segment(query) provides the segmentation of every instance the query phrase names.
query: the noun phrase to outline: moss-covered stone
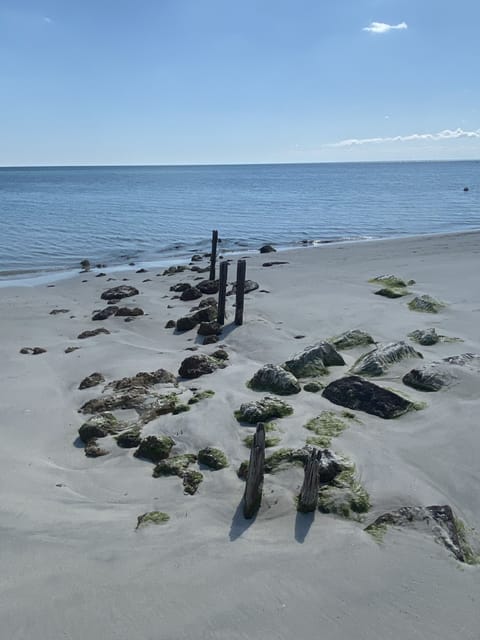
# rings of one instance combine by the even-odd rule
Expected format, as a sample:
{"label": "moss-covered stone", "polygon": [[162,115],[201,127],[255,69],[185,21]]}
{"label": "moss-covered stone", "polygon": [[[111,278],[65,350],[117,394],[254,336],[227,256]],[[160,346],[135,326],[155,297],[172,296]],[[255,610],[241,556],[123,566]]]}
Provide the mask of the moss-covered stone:
{"label": "moss-covered stone", "polygon": [[312,393],[317,393],[321,391],[324,387],[324,385],[320,383],[316,382],[309,382],[303,386],[303,390]]}
{"label": "moss-covered stone", "polygon": [[260,400],[245,403],[240,406],[240,409],[235,412],[235,416],[238,421],[253,424],[260,422],[267,422],[273,418],[280,418],[293,414],[293,408],[285,402],[277,398],[266,396]]}
{"label": "moss-covered stone", "polygon": [[370,283],[375,284],[382,284],[387,287],[392,288],[404,288],[408,285],[404,280],[394,275],[389,274],[387,275],[383,275],[377,276],[369,280]]}
{"label": "moss-covered stone", "polygon": [[216,393],[212,390],[206,390],[202,391],[196,392],[188,402],[189,406],[195,404],[204,399],[207,399],[213,397]]}
{"label": "moss-covered stone", "polygon": [[141,429],[138,427],[134,427],[117,435],[115,439],[119,447],[124,448],[134,448],[139,446],[141,441]]}
{"label": "moss-covered stone", "polygon": [[332,438],[341,434],[348,426],[348,424],[332,411],[322,411],[320,415],[308,421],[303,427],[316,434],[314,438],[309,438],[306,443],[324,448],[326,448],[330,446]]}
{"label": "moss-covered stone", "polygon": [[240,465],[237,471],[237,476],[242,480],[246,480],[248,472],[249,464],[249,460],[244,460]]}
{"label": "moss-covered stone", "polygon": [[203,480],[203,474],[198,471],[192,470],[187,470],[183,475],[183,481],[184,491],[186,494],[193,495],[195,494]]}
{"label": "moss-covered stone", "polygon": [[265,458],[265,473],[274,473],[284,469],[292,465],[303,466],[309,455],[309,451],[305,449],[282,448],[276,451],[269,456]]}
{"label": "moss-covered stone", "polygon": [[367,492],[356,477],[354,464],[345,468],[330,484],[322,486],[319,493],[319,510],[325,513],[333,513],[346,518],[362,519],[362,514],[365,514],[370,508],[370,498]]}
{"label": "moss-covered stone", "polygon": [[190,410],[190,406],[188,406],[188,404],[179,403],[181,404],[177,404],[173,410],[172,414],[175,415],[185,412],[191,411]]}
{"label": "moss-covered stone", "polygon": [[343,350],[349,349],[361,346],[366,346],[370,344],[374,344],[374,340],[371,335],[370,335],[364,331],[357,329],[349,330],[330,339],[329,342],[334,345],[336,349]]}
{"label": "moss-covered stone", "polygon": [[169,521],[170,517],[169,515],[163,512],[157,511],[151,511],[138,516],[136,529],[150,524],[154,524],[158,525],[165,524]]}
{"label": "moss-covered stone", "polygon": [[[265,448],[271,448],[277,446],[281,441],[281,437],[269,434],[265,436]],[[254,435],[252,434],[245,437],[243,441],[248,448],[252,448]]]}
{"label": "moss-covered stone", "polygon": [[384,287],[374,292],[375,295],[377,295],[388,298],[393,299],[399,298],[404,296],[409,295],[409,291],[407,289],[396,287]]}
{"label": "moss-covered stone", "polygon": [[157,436],[151,435],[142,440],[138,448],[134,453],[135,457],[146,459],[156,463],[168,457],[171,450],[175,443],[171,437],[162,435],[163,436]]}
{"label": "moss-covered stone", "polygon": [[445,303],[439,301],[435,299],[428,295],[421,295],[423,296],[416,297],[408,303],[409,309],[413,311],[428,313],[437,313],[446,306]]}
{"label": "moss-covered stone", "polygon": [[222,469],[228,466],[228,461],[226,456],[224,452],[217,448],[211,447],[205,447],[198,452],[198,462],[214,470]]}
{"label": "moss-covered stone", "polygon": [[248,384],[249,388],[259,391],[267,391],[281,395],[289,395],[299,393],[301,389],[299,382],[293,374],[278,365],[266,364],[258,370]]}
{"label": "moss-covered stone", "polygon": [[184,473],[188,468],[189,466],[197,461],[197,456],[193,454],[182,454],[161,460],[155,467],[153,471],[153,477],[171,476],[173,475],[183,477]]}
{"label": "moss-covered stone", "polygon": [[102,438],[115,433],[122,428],[121,424],[113,414],[108,412],[105,412],[98,415],[92,416],[89,420],[82,424],[78,431],[80,439],[86,444],[91,440],[98,438]]}
{"label": "moss-covered stone", "polygon": [[305,348],[303,352],[297,354],[291,359],[285,362],[284,367],[298,378],[303,378],[317,376],[322,376],[328,374],[328,366],[343,366],[345,363],[343,358],[329,342],[323,341]]}

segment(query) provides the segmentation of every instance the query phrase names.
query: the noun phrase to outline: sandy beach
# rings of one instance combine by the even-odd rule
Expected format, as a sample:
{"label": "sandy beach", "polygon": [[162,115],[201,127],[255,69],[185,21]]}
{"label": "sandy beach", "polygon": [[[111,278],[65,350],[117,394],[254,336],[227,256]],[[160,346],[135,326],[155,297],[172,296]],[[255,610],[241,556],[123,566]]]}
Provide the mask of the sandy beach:
{"label": "sandy beach", "polygon": [[[401,378],[411,369],[464,353],[480,354],[480,289],[476,279],[480,250],[480,231],[326,246],[247,256],[247,277],[260,286],[246,295],[244,325],[233,326],[235,296],[227,296],[227,321],[217,344],[204,345],[195,328],[181,333],[164,325],[177,320],[207,297],[185,302],[170,287],[207,279],[209,274],[190,271],[161,276],[163,269],[117,272],[97,278],[98,269],[49,285],[1,288],[2,332],[0,347],[4,375],[0,393],[2,439],[0,472],[1,482],[0,637],[10,640],[59,639],[148,640],[278,640],[319,636],[323,640],[435,640],[453,637],[478,640],[479,565],[460,562],[427,526],[389,526],[380,538],[364,530],[380,516],[406,506],[449,505],[463,524],[472,549],[477,552],[480,521],[479,411],[480,370],[460,367],[454,383],[430,394],[404,385]],[[405,395],[418,408],[389,421],[356,409],[328,448],[355,465],[355,477],[369,497],[370,508],[365,513],[297,513],[295,501],[303,482],[303,468],[295,464],[265,475],[261,508],[253,521],[242,518],[242,497],[246,483],[236,475],[240,464],[250,456],[243,439],[255,430],[234,418],[239,406],[267,395],[245,385],[265,363],[280,365],[310,346],[352,329],[367,331],[378,345],[404,340],[424,357],[403,359],[371,382]],[[145,422],[140,436],[165,435],[175,441],[169,457],[215,446],[225,453],[229,466],[218,471],[192,464],[204,477],[194,496],[186,494],[180,476],[153,477],[154,462],[133,456],[135,449],[118,447],[113,434],[96,441],[107,455],[87,457],[77,431],[91,416],[78,411],[87,401],[109,395],[113,381],[162,368],[176,375],[183,360],[191,355],[210,354],[221,348],[228,354],[227,365],[199,378],[153,386],[155,393],[180,393],[180,403],[189,407]],[[294,409],[291,415],[275,420],[277,443],[266,455],[283,448],[301,449],[312,434],[304,425],[326,410],[341,416],[344,408],[304,389],[281,398]],[[145,315],[92,321],[92,312],[108,307],[100,294],[120,284],[137,287],[139,294],[119,301],[118,306],[140,307]],[[339,349],[346,365],[330,367],[319,381],[322,387],[347,375],[357,359],[376,345]],[[395,299],[373,294],[381,287],[368,281],[381,274],[393,274],[411,284]],[[407,303],[425,294],[445,304],[435,313],[412,312]],[[446,338],[428,346],[414,343],[408,333],[431,328]],[[156,510],[169,515],[168,523],[137,526],[137,517]],[[106,380],[97,386],[79,390],[80,381],[98,371]],[[113,412],[127,423],[139,419],[133,408]],[[103,327],[110,332],[79,340],[82,332]],[[206,389],[215,394],[188,405],[188,401]],[[40,354],[20,353],[21,348],[45,348]],[[231,263],[228,281],[234,280],[235,261]],[[275,261],[286,261],[266,268],[263,263]]]}

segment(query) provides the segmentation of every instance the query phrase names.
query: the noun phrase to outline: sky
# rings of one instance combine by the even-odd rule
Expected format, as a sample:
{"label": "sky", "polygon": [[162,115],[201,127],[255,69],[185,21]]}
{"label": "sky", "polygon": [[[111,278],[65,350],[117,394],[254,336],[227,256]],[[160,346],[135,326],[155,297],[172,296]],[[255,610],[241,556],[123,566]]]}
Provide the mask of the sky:
{"label": "sky", "polygon": [[33,165],[133,164],[188,164],[470,159],[480,159],[480,36],[480,2],[473,0],[207,0],[0,0],[0,166]]}

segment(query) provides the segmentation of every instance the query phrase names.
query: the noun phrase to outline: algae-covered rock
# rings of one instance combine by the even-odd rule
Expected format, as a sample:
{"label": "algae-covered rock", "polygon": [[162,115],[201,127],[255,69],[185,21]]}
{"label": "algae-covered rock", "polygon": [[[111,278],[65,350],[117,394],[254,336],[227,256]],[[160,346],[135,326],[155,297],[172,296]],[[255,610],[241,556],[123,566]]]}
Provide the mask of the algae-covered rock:
{"label": "algae-covered rock", "polygon": [[[244,293],[247,294],[259,288],[259,284],[256,282],[252,280],[245,280],[244,287]],[[228,296],[237,294],[236,293],[236,283],[233,283],[231,288],[227,293]]]}
{"label": "algae-covered rock", "polygon": [[187,404],[181,403],[177,404],[173,410],[171,414],[175,415],[186,412],[190,411],[191,407]]}
{"label": "algae-covered rock", "polygon": [[96,372],[91,374],[82,380],[79,385],[79,389],[81,390],[99,385],[105,381],[103,374]]}
{"label": "algae-covered rock", "polygon": [[449,386],[455,381],[455,377],[449,369],[447,365],[440,363],[432,363],[423,367],[413,369],[403,376],[402,381],[405,385],[421,391],[432,392],[438,391],[445,386]]}
{"label": "algae-covered rock", "polygon": [[169,515],[163,512],[157,511],[151,511],[138,516],[136,529],[150,524],[154,524],[158,525],[165,524],[169,521],[170,517]]}
{"label": "algae-covered rock", "polygon": [[414,341],[424,346],[428,346],[436,344],[440,340],[440,336],[436,332],[435,328],[430,328],[422,330],[415,330],[407,335]]}
{"label": "algae-covered rock", "polygon": [[155,467],[153,471],[153,477],[170,476],[174,475],[176,476],[183,477],[184,472],[188,469],[189,466],[197,461],[197,456],[193,454],[182,454],[161,460]]}
{"label": "algae-covered rock", "polygon": [[322,411],[318,416],[308,421],[304,426],[304,428],[314,433],[316,437],[307,441],[308,444],[314,444],[321,447],[326,447],[330,446],[332,438],[341,434],[348,426],[348,424],[332,411]]}
{"label": "algae-covered rock", "polygon": [[226,456],[224,452],[217,448],[211,447],[205,447],[198,452],[198,462],[212,469],[217,470],[222,469],[228,466],[228,461]]}
{"label": "algae-covered rock", "polygon": [[130,297],[139,294],[139,291],[135,287],[126,285],[121,285],[116,287],[108,289],[101,294],[101,298],[104,300],[119,300],[126,297]]}
{"label": "algae-covered rock", "polygon": [[374,292],[375,295],[377,295],[388,298],[393,299],[399,298],[405,296],[409,294],[408,290],[402,288],[384,287]]}
{"label": "algae-covered rock", "polygon": [[218,369],[226,366],[220,361],[207,355],[192,355],[183,360],[179,369],[179,376],[188,379],[193,379],[206,374],[212,373]]}
{"label": "algae-covered rock", "polygon": [[293,414],[293,408],[285,402],[277,398],[266,396],[260,400],[244,403],[241,405],[239,410],[235,412],[235,417],[241,422],[246,422],[252,424],[256,424],[259,422],[266,422],[273,418],[280,418]]}
{"label": "algae-covered rock", "polygon": [[194,470],[187,470],[183,475],[183,479],[184,493],[191,495],[195,494],[203,480],[203,474],[198,471]]}
{"label": "algae-covered rock", "polygon": [[195,404],[201,401],[201,400],[210,398],[214,396],[215,392],[212,390],[202,390],[204,391],[199,391],[195,392],[193,396],[189,399],[188,404],[191,405]]}
{"label": "algae-covered rock", "polygon": [[280,449],[265,458],[265,473],[274,473],[284,469],[293,464],[294,465],[303,466],[308,459],[311,450],[305,447],[301,449],[285,448]]}
{"label": "algae-covered rock", "polygon": [[321,391],[324,387],[325,385],[322,384],[318,382],[309,382],[303,386],[303,390],[312,393],[317,393]]}
{"label": "algae-covered rock", "polygon": [[117,435],[115,439],[119,447],[124,448],[135,448],[139,446],[142,438],[140,428],[135,427]]}
{"label": "algae-covered rock", "polygon": [[435,299],[428,295],[417,296],[407,304],[410,310],[415,311],[429,313],[437,313],[446,306],[445,303],[439,301]]}
{"label": "algae-covered rock", "polygon": [[474,551],[468,541],[464,524],[454,516],[452,509],[449,505],[433,505],[428,507],[417,506],[406,506],[384,514],[364,529],[379,540],[389,526],[414,528],[432,534],[437,542],[443,545],[461,562],[469,564],[478,564],[480,557]]}
{"label": "algae-covered rock", "polygon": [[327,366],[343,366],[345,363],[342,357],[329,342],[320,342],[321,343],[308,347],[302,352],[294,356],[292,359],[285,362],[284,367],[298,378],[310,377],[328,374]]}
{"label": "algae-covered rock", "polygon": [[322,393],[323,397],[336,404],[355,410],[359,410],[386,419],[391,419],[402,415],[408,411],[414,409],[414,404],[397,394],[389,390],[376,385],[369,381],[357,376],[349,376],[334,381],[327,386]]}
{"label": "algae-covered rock", "polygon": [[351,465],[343,469],[333,480],[331,484],[324,485],[320,489],[318,507],[323,513],[332,513],[347,518],[353,517],[356,519],[361,519],[361,515],[367,512],[370,507],[370,499],[368,494],[356,477],[355,472],[355,467]]}
{"label": "algae-covered rock", "polygon": [[151,435],[142,440],[138,448],[134,453],[135,457],[146,459],[156,463],[168,457],[171,450],[175,443],[171,437],[167,436],[157,436]]}
{"label": "algae-covered rock", "polygon": [[93,458],[101,457],[108,454],[109,451],[99,446],[96,440],[93,439],[88,441],[85,447],[84,451],[86,456]]}
{"label": "algae-covered rock", "polygon": [[77,337],[79,339],[85,339],[90,337],[94,337],[101,334],[105,334],[107,335],[111,333],[105,328],[101,327],[93,330],[86,330],[80,333]]}
{"label": "algae-covered rock", "polygon": [[404,280],[394,275],[388,274],[380,275],[373,278],[369,280],[370,283],[375,284],[382,284],[387,287],[392,288],[404,288],[408,285]]}
{"label": "algae-covered rock", "polygon": [[412,357],[421,358],[424,357],[411,346],[402,341],[401,342],[389,343],[378,347],[358,359],[351,369],[352,373],[359,375],[380,376],[384,374],[390,366],[406,358]]}
{"label": "algae-covered rock", "polygon": [[357,329],[349,330],[330,339],[329,341],[336,349],[343,350],[349,349],[361,346],[364,346],[375,343],[371,335],[364,331]]}
{"label": "algae-covered rock", "polygon": [[267,364],[258,370],[248,384],[252,389],[260,391],[267,391],[281,395],[289,395],[299,393],[301,389],[300,385],[295,376],[278,365],[271,364]]}
{"label": "algae-covered rock", "polygon": [[82,424],[78,431],[80,439],[85,443],[98,438],[102,438],[118,432],[123,427],[114,415],[108,412],[106,412],[98,415],[92,416],[89,420]]}
{"label": "algae-covered rock", "polygon": [[159,384],[176,384],[176,378],[173,373],[161,368],[157,370],[149,372],[138,372],[135,376],[122,378],[123,379],[116,380],[108,385],[116,391],[127,389],[150,387]]}

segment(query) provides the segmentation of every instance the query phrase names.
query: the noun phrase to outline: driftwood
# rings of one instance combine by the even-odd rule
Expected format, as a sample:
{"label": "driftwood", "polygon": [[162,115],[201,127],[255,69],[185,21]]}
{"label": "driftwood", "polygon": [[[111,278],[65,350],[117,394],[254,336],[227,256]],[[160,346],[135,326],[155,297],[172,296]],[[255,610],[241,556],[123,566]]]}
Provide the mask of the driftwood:
{"label": "driftwood", "polygon": [[263,423],[258,423],[253,439],[250,455],[249,465],[244,496],[244,502],[243,509],[244,517],[250,519],[255,515],[259,508],[261,503],[264,475],[265,449],[265,431]]}
{"label": "driftwood", "polygon": [[213,229],[212,234],[212,243],[210,261],[210,268],[209,281],[215,281],[216,261],[217,248],[218,236],[218,231]]}
{"label": "driftwood", "polygon": [[304,480],[298,500],[298,511],[303,512],[310,512],[315,511],[318,503],[320,472],[320,461],[322,456],[322,452],[316,449],[313,449],[308,460],[307,460],[304,471]]}
{"label": "driftwood", "polygon": [[223,260],[220,264],[219,287],[218,300],[218,304],[217,321],[220,325],[224,325],[225,320],[226,293],[228,274],[228,262]]}
{"label": "driftwood", "polygon": [[246,265],[246,260],[238,260],[237,265],[236,293],[236,301],[235,324],[238,326],[243,324],[244,299],[245,289]]}

